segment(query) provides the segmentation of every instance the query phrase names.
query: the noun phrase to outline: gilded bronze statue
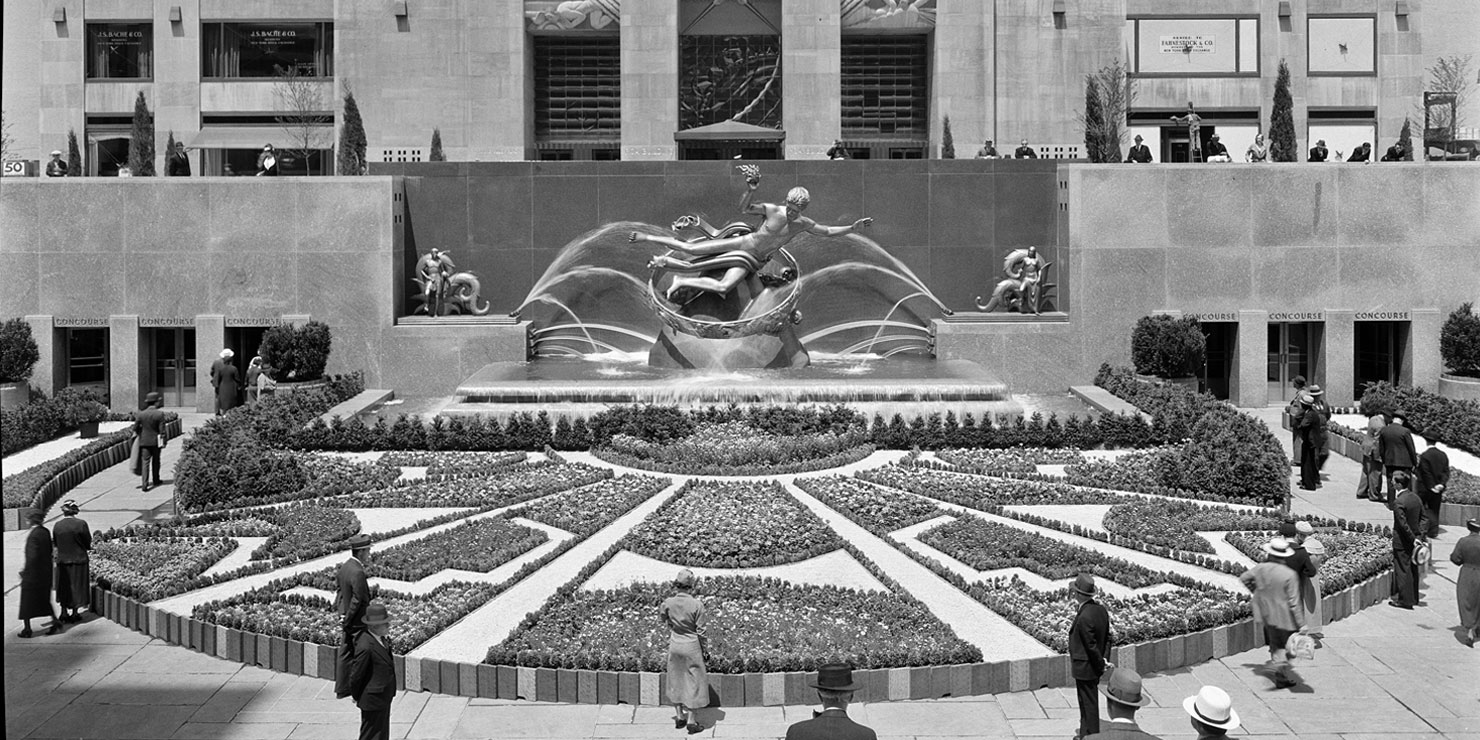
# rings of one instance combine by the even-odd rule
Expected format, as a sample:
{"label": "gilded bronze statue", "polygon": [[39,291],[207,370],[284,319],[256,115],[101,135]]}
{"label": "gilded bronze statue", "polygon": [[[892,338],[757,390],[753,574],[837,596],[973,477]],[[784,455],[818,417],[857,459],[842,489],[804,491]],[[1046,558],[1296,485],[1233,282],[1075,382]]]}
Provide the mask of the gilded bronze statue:
{"label": "gilded bronze statue", "polygon": [[480,297],[481,284],[472,272],[458,272],[449,252],[433,249],[417,261],[414,280],[418,287],[418,298],[422,303],[413,313],[427,314],[434,317],[452,314],[487,315],[491,309],[489,303]]}
{"label": "gilded bronze statue", "polygon": [[1003,268],[1006,278],[998,283],[989,300],[985,304],[978,295],[975,302],[979,311],[990,312],[998,309],[1013,310],[1022,313],[1041,314],[1048,303],[1047,290],[1055,286],[1050,283],[1044,283],[1051,263],[1044,261],[1035,247],[1031,246],[1025,249],[1012,250],[1006,257]]}

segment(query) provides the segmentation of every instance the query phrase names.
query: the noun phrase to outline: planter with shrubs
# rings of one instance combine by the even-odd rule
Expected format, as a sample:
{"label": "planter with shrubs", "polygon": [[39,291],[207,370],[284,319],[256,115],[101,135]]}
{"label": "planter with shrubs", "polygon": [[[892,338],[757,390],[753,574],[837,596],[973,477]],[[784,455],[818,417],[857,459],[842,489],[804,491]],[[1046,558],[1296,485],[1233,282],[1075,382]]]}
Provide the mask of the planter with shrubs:
{"label": "planter with shrubs", "polygon": [[19,408],[29,403],[30,398],[29,379],[40,355],[29,324],[17,317],[0,324],[0,408],[9,409]]}
{"label": "planter with shrubs", "polygon": [[1142,317],[1133,329],[1131,348],[1132,359],[1137,373],[1152,382],[1168,382],[1196,391],[1198,382],[1197,377],[1205,363],[1206,339],[1196,318],[1175,318],[1165,315]]}
{"label": "planter with shrubs", "polygon": [[1456,400],[1480,401],[1480,317],[1473,313],[1473,303],[1467,302],[1451,313],[1441,330],[1440,351],[1446,371],[1440,378],[1438,389],[1439,395]]}

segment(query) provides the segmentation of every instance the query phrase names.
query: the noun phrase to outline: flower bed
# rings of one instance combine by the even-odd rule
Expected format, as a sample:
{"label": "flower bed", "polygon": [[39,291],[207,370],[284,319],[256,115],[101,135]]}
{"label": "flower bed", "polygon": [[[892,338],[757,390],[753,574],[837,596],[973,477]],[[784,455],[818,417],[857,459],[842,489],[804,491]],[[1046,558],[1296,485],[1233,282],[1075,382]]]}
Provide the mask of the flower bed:
{"label": "flower bed", "polygon": [[1424,389],[1381,382],[1367,386],[1359,403],[1363,410],[1373,409],[1391,414],[1401,411],[1412,430],[1480,456],[1480,404],[1475,401],[1450,399]]}
{"label": "flower bed", "polygon": [[794,485],[857,522],[868,522],[870,527],[885,534],[937,517],[946,512],[928,500],[892,489],[866,483],[856,479],[837,476],[818,478],[802,478],[795,481]]}
{"label": "flower bed", "polygon": [[1038,465],[1072,464],[1082,462],[1085,457],[1076,449],[1026,448],[996,449],[967,449],[957,448],[941,450],[935,454],[941,460],[966,472],[985,473],[1009,473],[1036,474]]}
{"label": "flower bed", "polygon": [[513,466],[488,477],[449,480],[414,484],[376,491],[352,493],[326,500],[326,505],[348,508],[461,507],[503,506],[608,479],[614,476],[610,470],[578,463],[541,462]]}
{"label": "flower bed", "polygon": [[194,579],[237,548],[237,542],[219,537],[144,538],[122,537],[96,543],[89,558],[92,577],[104,588],[143,601],[149,601],[171,595],[173,584]]}
{"label": "flower bed", "polygon": [[733,482],[689,481],[680,492],[631,531],[622,541],[627,550],[669,563],[704,567],[741,568],[776,565],[799,561],[841,548],[843,543],[829,527],[774,482]]}
{"label": "flower bed", "polygon": [[922,465],[891,465],[857,473],[861,479],[985,511],[1002,505],[1056,505],[1111,504],[1124,502],[1126,497],[1112,492],[1076,487],[1060,483],[1048,483],[1016,479],[997,478],[938,470]]}
{"label": "flower bed", "polygon": [[818,465],[834,467],[861,459],[872,453],[873,447],[865,443],[866,433],[860,428],[793,435],[783,435],[759,429],[744,421],[700,422],[687,435],[674,439],[652,441],[624,433],[613,434],[604,445],[593,450],[594,454],[609,461],[662,472],[696,475],[745,475],[776,474],[818,469]]}
{"label": "flower bed", "polygon": [[920,541],[980,571],[1019,567],[1053,580],[1072,578],[1084,571],[1133,589],[1146,587],[1167,582],[1164,575],[1127,561],[1020,529],[970,516],[963,516],[952,522],[935,527],[921,534]]}
{"label": "flower bed", "polygon": [[615,520],[638,504],[672,484],[671,479],[640,475],[624,475],[619,477],[548,497],[510,512],[510,516],[522,517],[582,536],[591,534]]}
{"label": "flower bed", "polygon": [[353,512],[344,509],[330,508],[309,504],[298,504],[283,507],[271,513],[271,519],[276,526],[266,542],[252,553],[251,560],[277,559],[295,557],[307,552],[317,552],[326,545],[333,549],[338,549],[343,541],[360,531],[360,522]]}
{"label": "flower bed", "polygon": [[400,470],[383,462],[367,463],[336,455],[297,453],[297,457],[307,479],[306,486],[316,496],[324,496],[386,488],[395,484],[400,475]]}
{"label": "flower bed", "polygon": [[368,576],[413,582],[447,569],[453,569],[486,573],[547,541],[546,533],[513,523],[504,517],[491,517],[464,523],[417,540],[375,553],[366,570]]}
{"label": "flower bed", "polygon": [[1277,528],[1281,520],[1277,513],[1270,511],[1250,512],[1180,501],[1142,499],[1113,506],[1102,520],[1105,528],[1112,533],[1162,547],[1191,552],[1211,553],[1216,552],[1209,542],[1196,532],[1203,531],[1247,530],[1271,530]]}
{"label": "flower bed", "polygon": [[875,451],[872,445],[865,444],[823,457],[780,464],[690,464],[682,462],[664,463],[645,459],[607,448],[593,449],[591,453],[599,459],[613,464],[637,469],[685,475],[706,476],[756,476],[808,472],[837,468],[854,463],[866,458]]}
{"label": "flower bed", "polygon": [[502,452],[468,451],[445,451],[388,451],[378,460],[378,464],[394,468],[405,467],[427,467],[426,475],[431,478],[457,476],[488,475],[527,461],[528,455],[525,451]]}
{"label": "flower bed", "polygon": [[[802,586],[756,577],[705,578],[695,594],[704,602],[706,617],[702,624],[708,642],[707,670],[719,674],[752,671],[810,671],[825,663],[845,661],[857,669],[980,662],[981,651],[962,640],[920,603],[891,593],[864,592],[829,586]],[[644,583],[617,590],[578,591],[554,600],[529,618],[507,639],[490,649],[486,661],[491,664],[629,671],[665,671],[668,632],[657,617],[657,607],[672,593],[670,585]]]}
{"label": "flower bed", "polygon": [[0,482],[1,495],[4,509],[32,507],[37,494],[45,483],[63,470],[114,445],[129,441],[132,432],[122,430],[101,435],[84,446],[71,450],[59,457],[47,461],[15,474],[6,476]]}
{"label": "flower bed", "polygon": [[1153,489],[1164,489],[1166,480],[1175,480],[1175,476],[1169,473],[1178,465],[1178,454],[1176,448],[1162,447],[1126,453],[1113,460],[1098,460],[1086,459],[1067,465],[1065,469],[1065,477],[1071,484],[1123,490],[1142,491]]}
{"label": "flower bed", "polygon": [[[1324,592],[1329,593],[1341,590],[1362,582],[1392,567],[1392,537],[1376,532],[1360,532],[1341,529],[1321,529],[1312,536],[1325,546],[1327,554],[1319,569]],[[1256,562],[1266,559],[1262,546],[1276,534],[1272,531],[1258,532],[1229,532],[1224,539]]]}

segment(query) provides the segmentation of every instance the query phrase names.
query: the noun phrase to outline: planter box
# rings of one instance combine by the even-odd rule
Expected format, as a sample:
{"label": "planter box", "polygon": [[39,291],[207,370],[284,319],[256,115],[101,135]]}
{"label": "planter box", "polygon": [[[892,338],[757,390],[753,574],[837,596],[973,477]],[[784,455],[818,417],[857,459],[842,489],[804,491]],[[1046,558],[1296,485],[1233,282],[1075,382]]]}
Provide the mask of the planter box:
{"label": "planter box", "polygon": [[1472,505],[1445,503],[1441,505],[1440,518],[1440,523],[1445,526],[1464,527],[1468,520],[1480,517],[1480,505]]}
{"label": "planter box", "polygon": [[477,696],[481,698],[513,698],[514,673],[509,670],[510,697],[501,697],[503,677],[499,670],[506,666],[495,666],[481,663],[476,666],[476,674]]}
{"label": "planter box", "polygon": [[1463,377],[1445,373],[1440,376],[1437,390],[1440,395],[1455,400],[1469,400],[1480,401],[1480,379]]}

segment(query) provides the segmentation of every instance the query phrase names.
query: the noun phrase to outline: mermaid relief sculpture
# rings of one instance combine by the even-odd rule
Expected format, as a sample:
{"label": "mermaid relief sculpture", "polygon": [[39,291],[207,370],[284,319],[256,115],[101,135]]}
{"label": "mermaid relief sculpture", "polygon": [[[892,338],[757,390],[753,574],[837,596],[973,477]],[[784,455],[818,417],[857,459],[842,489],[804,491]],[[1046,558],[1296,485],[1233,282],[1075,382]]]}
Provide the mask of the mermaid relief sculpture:
{"label": "mermaid relief sculpture", "polygon": [[990,299],[984,304],[980,296],[976,298],[977,309],[986,312],[991,312],[999,308],[1026,313],[1041,314],[1047,302],[1046,291],[1055,285],[1042,283],[1052,263],[1044,262],[1034,246],[1023,249],[1012,250],[1006,257],[1003,268],[1007,277],[998,283]]}
{"label": "mermaid relief sculpture", "polygon": [[[740,202],[741,212],[765,217],[759,228],[745,233],[700,241],[690,242],[671,237],[634,232],[629,235],[629,242],[653,242],[693,257],[684,259],[668,255],[654,256],[648,264],[650,268],[682,273],[673,279],[664,296],[671,301],[679,291],[686,288],[724,295],[749,276],[761,270],[771,258],[797,236],[804,232],[825,236],[838,236],[852,233],[871,224],[872,218],[861,218],[846,226],[827,226],[819,224],[801,213],[810,204],[810,195],[804,187],[794,187],[789,191],[783,204],[753,203],[752,198],[761,181],[759,168],[752,165],[742,165],[738,168],[746,177],[747,188]],[[699,274],[721,272],[720,278]],[[742,226],[733,232],[748,231]]]}

